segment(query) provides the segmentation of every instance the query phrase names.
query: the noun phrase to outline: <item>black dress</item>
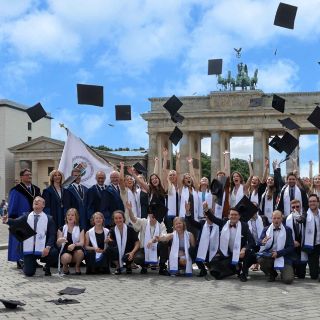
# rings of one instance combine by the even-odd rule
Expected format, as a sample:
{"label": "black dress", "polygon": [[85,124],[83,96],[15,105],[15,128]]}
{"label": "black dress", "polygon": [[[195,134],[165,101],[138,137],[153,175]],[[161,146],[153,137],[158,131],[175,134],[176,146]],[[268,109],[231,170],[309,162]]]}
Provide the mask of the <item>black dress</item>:
{"label": "black dress", "polygon": [[[104,268],[109,268],[108,256],[107,256],[106,252],[103,252],[99,260],[96,260],[96,252],[91,250],[87,250],[86,253],[85,259],[86,261],[86,265],[91,268],[101,268],[106,269]],[[96,240],[98,248],[103,249],[105,248],[105,244],[104,242],[105,238],[104,236],[104,232],[100,233],[95,232]],[[89,246],[93,246],[90,240],[89,242]]]}
{"label": "black dress", "polygon": [[[62,256],[65,253],[72,255],[78,250],[82,250],[83,252],[83,247],[79,246],[76,246],[73,251],[70,251],[67,249],[70,244],[73,244],[72,233],[68,232],[67,233],[67,242],[65,244],[61,254]],[[58,229],[63,233],[63,227],[62,227]],[[82,230],[80,227],[80,234]]]}
{"label": "black dress", "polygon": [[141,190],[140,193],[140,198],[141,214],[141,218],[147,218],[148,216],[148,193],[145,192]]}

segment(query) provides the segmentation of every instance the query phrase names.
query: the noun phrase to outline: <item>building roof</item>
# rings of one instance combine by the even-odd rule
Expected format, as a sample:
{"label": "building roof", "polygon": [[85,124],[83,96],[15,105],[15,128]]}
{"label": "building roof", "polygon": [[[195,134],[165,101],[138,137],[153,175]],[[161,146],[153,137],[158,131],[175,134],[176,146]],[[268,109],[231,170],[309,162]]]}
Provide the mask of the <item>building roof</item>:
{"label": "building roof", "polygon": [[[6,107],[17,110],[21,111],[26,112],[26,109],[30,108],[32,106],[27,106],[10,100],[4,99],[0,99],[0,107]],[[48,113],[47,116],[44,117],[48,119],[53,119],[50,113]]]}

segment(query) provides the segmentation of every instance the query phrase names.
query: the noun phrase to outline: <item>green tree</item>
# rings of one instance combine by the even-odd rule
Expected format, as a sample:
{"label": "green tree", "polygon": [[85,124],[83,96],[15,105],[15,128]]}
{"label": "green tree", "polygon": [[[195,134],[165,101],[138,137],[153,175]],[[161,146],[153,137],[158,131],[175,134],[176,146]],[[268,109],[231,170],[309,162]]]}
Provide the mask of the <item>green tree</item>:
{"label": "green tree", "polygon": [[201,152],[201,177],[207,177],[211,182],[211,156],[210,156],[206,154]]}
{"label": "green tree", "polygon": [[113,151],[113,149],[103,145],[99,145],[98,147],[92,146],[91,147],[91,148],[100,150],[109,151]]}
{"label": "green tree", "polygon": [[232,159],[231,160],[231,173],[235,171],[236,171],[240,172],[243,177],[245,177],[244,178],[246,182],[249,176],[249,170],[247,161],[242,159],[236,158]]}

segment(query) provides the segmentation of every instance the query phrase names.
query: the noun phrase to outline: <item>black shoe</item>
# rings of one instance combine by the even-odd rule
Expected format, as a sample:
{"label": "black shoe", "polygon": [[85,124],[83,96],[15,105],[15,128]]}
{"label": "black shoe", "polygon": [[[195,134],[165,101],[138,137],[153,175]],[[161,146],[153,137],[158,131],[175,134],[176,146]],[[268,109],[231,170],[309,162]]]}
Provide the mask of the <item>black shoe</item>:
{"label": "black shoe", "polygon": [[272,271],[271,272],[269,276],[267,281],[270,282],[274,282],[275,280],[278,275],[278,273],[274,270]]}
{"label": "black shoe", "polygon": [[50,269],[50,267],[45,266],[44,268],[44,272],[45,276],[51,276],[52,275]]}
{"label": "black shoe", "polygon": [[100,273],[103,274],[110,274],[110,269],[108,267],[104,267],[100,269]]}
{"label": "black shoe", "polygon": [[217,280],[222,280],[222,278],[219,272],[215,271],[210,271],[211,276],[215,278]]}
{"label": "black shoe", "polygon": [[114,275],[121,275],[121,269],[116,269],[116,272],[115,270]]}
{"label": "black shoe", "polygon": [[142,267],[141,272],[140,270],[140,274],[147,274],[148,272],[147,268]]}
{"label": "black shoe", "polygon": [[131,268],[127,268],[126,270],[126,274],[132,274],[132,269]]}
{"label": "black shoe", "polygon": [[241,273],[239,276],[239,280],[242,282],[247,282],[247,280],[248,280],[246,275],[244,274],[246,273]]}
{"label": "black shoe", "polygon": [[17,269],[23,269],[24,265],[24,263],[22,259],[21,259],[17,261]]}
{"label": "black shoe", "polygon": [[199,275],[198,273],[197,277],[205,277],[207,275],[207,271],[205,269],[201,269]]}

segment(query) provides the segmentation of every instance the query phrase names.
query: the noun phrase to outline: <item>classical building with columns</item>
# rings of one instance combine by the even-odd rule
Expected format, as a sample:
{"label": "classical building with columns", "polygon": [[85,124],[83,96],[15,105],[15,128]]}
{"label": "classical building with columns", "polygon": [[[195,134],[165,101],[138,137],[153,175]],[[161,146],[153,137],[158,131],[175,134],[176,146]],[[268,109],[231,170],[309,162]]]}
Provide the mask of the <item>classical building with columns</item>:
{"label": "classical building with columns", "polygon": [[[230,138],[236,136],[253,136],[254,172],[261,176],[264,164],[264,159],[269,153],[269,138],[274,134],[283,135],[286,130],[277,120],[290,117],[300,125],[301,129],[288,131],[298,139],[300,134],[319,134],[317,128],[307,121],[307,118],[315,108],[315,104],[320,101],[320,92],[276,93],[286,100],[285,110],[283,114],[271,108],[272,100],[272,94],[266,94],[259,90],[249,90],[247,91],[223,91],[213,92],[205,96],[194,96],[178,97],[184,104],[178,112],[185,117],[183,124],[177,124],[184,134],[180,142],[180,152],[182,159],[191,156],[194,160],[195,173],[199,176],[201,172],[201,164],[200,160],[201,146],[201,139],[205,137],[211,137],[211,172],[214,174],[224,166],[224,150],[230,151]],[[166,147],[172,155],[172,145],[169,140],[169,136],[175,125],[171,120],[167,111],[163,108],[163,104],[170,98],[163,97],[159,98],[150,98],[151,110],[141,115],[148,123],[149,145],[149,169],[155,155],[160,158],[160,170],[162,165],[162,148]],[[249,107],[251,98],[262,98],[262,107]],[[288,172],[293,169],[292,159],[286,162]],[[181,164],[183,173],[188,171],[187,164],[184,160]],[[298,147],[292,154],[295,159],[298,154]]]}

